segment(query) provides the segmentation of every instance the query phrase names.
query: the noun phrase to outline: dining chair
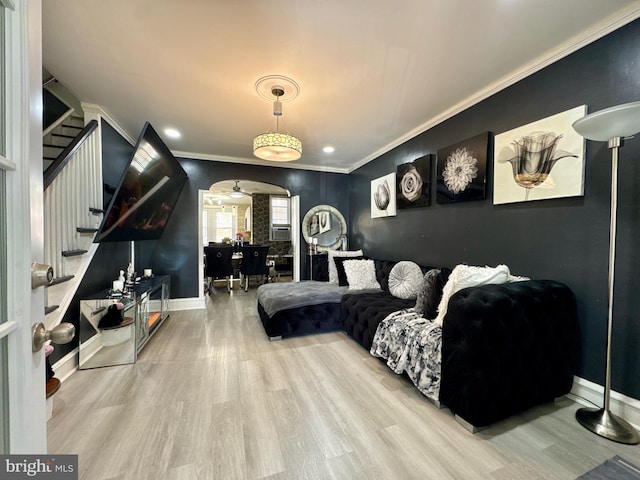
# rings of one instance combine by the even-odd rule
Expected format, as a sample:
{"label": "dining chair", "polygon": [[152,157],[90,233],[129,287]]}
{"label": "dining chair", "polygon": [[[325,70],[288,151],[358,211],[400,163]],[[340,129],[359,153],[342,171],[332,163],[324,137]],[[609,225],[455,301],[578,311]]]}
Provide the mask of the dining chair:
{"label": "dining chair", "polygon": [[242,259],[240,266],[241,282],[241,287],[244,283],[245,292],[248,291],[250,276],[261,276],[262,283],[264,283],[264,279],[269,273],[269,267],[267,263],[267,257],[270,246],[254,245],[245,245],[241,247]]}
{"label": "dining chair", "polygon": [[205,254],[205,274],[208,280],[209,293],[211,290],[212,284],[214,280],[224,279],[227,281],[227,289],[229,293],[233,287],[233,267],[232,258],[234,251],[233,246],[212,245],[204,246]]}

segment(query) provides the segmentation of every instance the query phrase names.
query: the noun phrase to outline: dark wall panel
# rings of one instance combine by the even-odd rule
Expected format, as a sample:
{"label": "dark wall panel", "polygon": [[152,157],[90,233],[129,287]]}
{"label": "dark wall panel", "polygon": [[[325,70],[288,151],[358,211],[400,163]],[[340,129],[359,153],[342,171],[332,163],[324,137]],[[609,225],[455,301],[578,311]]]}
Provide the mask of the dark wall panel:
{"label": "dark wall panel", "polygon": [[[438,206],[432,194],[432,206],[399,211],[397,217],[370,219],[370,180],[395,171],[396,166],[488,130],[497,134],[585,103],[590,111],[640,99],[640,20],[635,22],[530,76],[418,136],[353,172],[350,176],[350,247],[361,248],[370,256],[393,259],[412,259],[422,264],[452,266],[461,263],[484,265],[508,264],[514,274],[559,280],[569,285],[577,295],[580,320],[583,356],[579,376],[603,385],[604,375],[607,308],[607,282],[611,154],[604,142],[587,142],[585,196],[493,206],[493,165],[488,166],[487,200]],[[618,240],[613,351],[613,389],[640,400],[640,383],[636,380],[640,366],[640,323],[635,312],[640,312],[639,281],[640,259],[634,252],[640,233],[640,191],[637,187],[640,177],[640,142],[640,138],[628,141],[620,151],[618,229]],[[436,172],[434,163],[432,173],[434,180]]]}
{"label": "dark wall panel", "polygon": [[[291,195],[300,195],[300,210],[302,216],[312,207],[318,204],[327,204],[335,207],[348,217],[348,175],[341,174],[296,170],[286,168],[257,166],[189,159],[179,159],[189,177],[161,240],[136,242],[136,269],[152,268],[156,273],[172,275],[172,298],[189,298],[198,296],[198,255],[202,254],[198,241],[198,190],[208,190],[213,183],[230,179],[258,181],[277,185],[289,190]],[[303,254],[307,247],[301,236],[300,245]]]}

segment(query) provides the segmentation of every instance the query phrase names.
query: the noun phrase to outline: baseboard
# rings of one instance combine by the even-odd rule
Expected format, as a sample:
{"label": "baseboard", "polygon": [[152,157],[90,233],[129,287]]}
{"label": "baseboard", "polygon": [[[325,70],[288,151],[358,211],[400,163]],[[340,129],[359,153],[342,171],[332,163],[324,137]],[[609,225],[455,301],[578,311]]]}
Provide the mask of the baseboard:
{"label": "baseboard", "polygon": [[190,298],[182,298],[170,299],[170,311],[177,310],[189,310],[202,309],[206,308],[205,297],[192,297]]}
{"label": "baseboard", "polygon": [[80,349],[76,348],[70,352],[52,365],[52,369],[54,370],[56,378],[63,382],[71,375],[78,370],[78,355]]}
{"label": "baseboard", "polygon": [[[602,407],[604,395],[604,387],[595,383],[579,377],[574,377],[574,382],[571,392],[567,396],[578,403],[587,406],[593,406]],[[623,418],[639,430],[640,428],[640,401],[611,390],[610,403],[610,411]]]}

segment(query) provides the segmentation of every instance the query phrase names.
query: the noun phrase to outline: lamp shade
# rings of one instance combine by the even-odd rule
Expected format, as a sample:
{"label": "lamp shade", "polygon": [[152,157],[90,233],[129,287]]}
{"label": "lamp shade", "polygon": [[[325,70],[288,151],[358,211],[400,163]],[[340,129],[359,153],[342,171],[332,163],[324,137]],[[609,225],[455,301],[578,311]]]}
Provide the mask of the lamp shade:
{"label": "lamp shade", "polygon": [[265,133],[254,138],[253,145],[253,152],[256,157],[266,160],[275,161],[280,161],[284,162],[297,160],[301,157],[302,149],[302,145],[300,140],[288,134],[276,133]]}
{"label": "lamp shade", "polygon": [[574,130],[580,135],[590,140],[601,141],[607,141],[612,138],[632,136],[640,132],[640,101],[618,105],[589,114],[573,123]]}

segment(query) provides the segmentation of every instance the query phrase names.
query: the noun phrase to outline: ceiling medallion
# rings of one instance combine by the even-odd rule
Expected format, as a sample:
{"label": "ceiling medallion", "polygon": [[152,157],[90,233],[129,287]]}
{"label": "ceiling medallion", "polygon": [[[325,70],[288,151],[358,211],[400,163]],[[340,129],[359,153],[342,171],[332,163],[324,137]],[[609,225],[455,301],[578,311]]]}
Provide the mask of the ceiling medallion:
{"label": "ceiling medallion", "polygon": [[273,99],[273,88],[278,87],[283,90],[283,94],[280,96],[279,101],[285,103],[290,101],[296,98],[300,91],[300,86],[292,79],[288,77],[280,75],[268,75],[257,80],[255,84],[255,89],[259,96],[270,101]]}

